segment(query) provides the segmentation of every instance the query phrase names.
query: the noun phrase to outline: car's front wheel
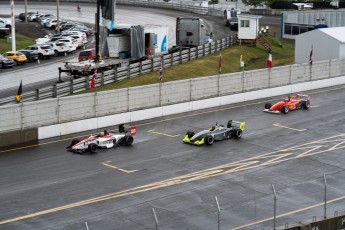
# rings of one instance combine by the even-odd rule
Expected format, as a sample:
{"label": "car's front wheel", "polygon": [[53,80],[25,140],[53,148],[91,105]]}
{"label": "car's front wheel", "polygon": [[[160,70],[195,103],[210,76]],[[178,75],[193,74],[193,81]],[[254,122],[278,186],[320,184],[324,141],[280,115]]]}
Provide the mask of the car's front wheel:
{"label": "car's front wheel", "polygon": [[89,151],[92,153],[96,153],[97,151],[98,146],[96,144],[92,143],[88,146]]}
{"label": "car's front wheel", "polygon": [[214,141],[214,139],[212,135],[209,135],[205,137],[205,143],[208,145],[212,145]]}
{"label": "car's front wheel", "polygon": [[270,109],[272,105],[270,104],[272,103],[265,103],[265,109]]}
{"label": "car's front wheel", "polygon": [[306,110],[310,108],[310,102],[308,101],[304,101],[302,105],[302,108]]}
{"label": "car's front wheel", "polygon": [[194,132],[190,131],[189,131],[185,134],[187,135],[189,139],[193,137],[195,135]]}

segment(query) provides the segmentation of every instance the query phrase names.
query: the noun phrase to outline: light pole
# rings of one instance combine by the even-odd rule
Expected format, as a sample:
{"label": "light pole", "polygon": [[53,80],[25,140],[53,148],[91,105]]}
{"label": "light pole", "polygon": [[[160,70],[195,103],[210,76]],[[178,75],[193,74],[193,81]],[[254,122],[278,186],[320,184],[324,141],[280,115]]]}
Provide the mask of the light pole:
{"label": "light pole", "polygon": [[25,0],[25,16],[24,14],[25,18],[25,23],[27,23],[27,0]]}
{"label": "light pole", "polygon": [[15,24],[14,9],[14,0],[11,0],[11,27],[12,45],[12,51],[16,51],[16,45],[15,30]]}
{"label": "light pole", "polygon": [[99,60],[99,31],[100,31],[99,26],[100,9],[100,0],[97,0],[97,12],[95,17],[96,17],[95,23],[96,31],[95,35],[96,37],[95,45],[96,45],[95,49],[96,53],[95,60],[96,64]]}
{"label": "light pole", "polygon": [[272,187],[274,195],[274,228],[273,229],[275,230],[276,228],[276,191],[273,183],[272,186]]}
{"label": "light pole", "polygon": [[59,0],[57,0],[57,33],[60,33],[60,25],[59,10]]}

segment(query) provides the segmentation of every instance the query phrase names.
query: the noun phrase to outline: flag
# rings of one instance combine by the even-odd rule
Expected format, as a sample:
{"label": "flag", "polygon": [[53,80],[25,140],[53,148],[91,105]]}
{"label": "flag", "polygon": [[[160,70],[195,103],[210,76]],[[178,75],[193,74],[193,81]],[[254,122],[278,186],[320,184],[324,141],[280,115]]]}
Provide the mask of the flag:
{"label": "flag", "polygon": [[267,66],[268,68],[272,68],[272,53],[271,48],[268,53],[269,53],[268,59],[267,62]]}
{"label": "flag", "polygon": [[160,74],[159,79],[161,83],[163,79],[163,60],[161,60],[160,65],[160,70],[159,68],[160,73],[159,71]]}
{"label": "flag", "polygon": [[309,58],[309,64],[312,65],[313,59],[312,61],[313,49],[313,44],[311,47]]}
{"label": "flag", "polygon": [[220,50],[219,56],[218,71],[220,75],[222,71],[222,57],[221,52]]}
{"label": "flag", "polygon": [[91,91],[95,88],[96,84],[97,70],[96,68],[95,71],[92,77],[90,84],[90,89]]}
{"label": "flag", "polygon": [[22,88],[22,82],[21,80],[20,85],[18,89],[17,93],[15,97],[17,103],[20,103],[21,102]]}

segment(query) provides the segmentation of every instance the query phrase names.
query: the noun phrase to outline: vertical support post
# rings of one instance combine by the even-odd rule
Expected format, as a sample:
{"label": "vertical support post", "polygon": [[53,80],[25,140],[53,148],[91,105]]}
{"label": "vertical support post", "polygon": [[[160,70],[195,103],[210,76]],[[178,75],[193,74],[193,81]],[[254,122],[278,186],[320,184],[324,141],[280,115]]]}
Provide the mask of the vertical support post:
{"label": "vertical support post", "polygon": [[59,9],[59,0],[56,0],[57,4],[57,28],[56,26],[57,30],[57,33],[60,33],[60,24]]}
{"label": "vertical support post", "polygon": [[98,99],[97,101],[98,92],[95,92],[94,95],[94,114],[95,116],[93,117],[97,117],[98,113],[97,114],[98,110],[97,112],[98,104],[97,103]]}
{"label": "vertical support post", "polygon": [[90,89],[89,76],[87,76],[89,75],[85,76],[86,90],[89,90]]}
{"label": "vertical support post", "polygon": [[189,48],[188,51],[188,59],[190,62],[191,58],[191,48]]}
{"label": "vertical support post", "polygon": [[114,82],[118,81],[117,80],[117,68],[115,65],[114,70]]}
{"label": "vertical support post", "polygon": [[57,86],[55,83],[53,86],[53,97],[56,98],[57,96]]}
{"label": "vertical support post", "polygon": [[99,22],[100,12],[100,0],[96,0],[97,2],[97,11],[95,15],[95,23],[96,31],[95,35],[96,39],[95,44],[96,42],[95,46],[96,44],[95,50],[96,54],[95,59],[96,64],[99,60],[99,41],[100,31],[99,26],[100,20]]}
{"label": "vertical support post", "polygon": [[11,26],[11,30],[12,42],[11,40],[12,44],[12,51],[16,51],[16,43],[15,28],[15,23],[14,8],[14,0],[11,0],[11,21],[12,21]]}
{"label": "vertical support post", "polygon": [[151,58],[151,64],[150,62],[151,66],[151,72],[153,72],[153,58]]}
{"label": "vertical support post", "polygon": [[271,70],[272,69],[268,68],[268,88],[271,88]]}
{"label": "vertical support post", "polygon": [[203,58],[205,55],[205,44],[203,44]]}
{"label": "vertical support post", "polygon": [[217,197],[218,196],[215,196],[216,204],[217,204],[218,218],[218,230],[220,230],[220,208],[219,203]]}
{"label": "vertical support post", "polygon": [[173,65],[174,58],[173,54],[170,54],[170,58],[171,64],[170,66],[172,67]]}
{"label": "vertical support post", "polygon": [[180,48],[179,53],[179,62],[181,65],[182,61],[182,50]]}
{"label": "vertical support post", "polygon": [[34,90],[36,91],[35,96],[35,100],[38,101],[39,99],[39,89]]}
{"label": "vertical support post", "polygon": [[212,45],[213,44],[209,43],[209,50],[208,54],[210,55],[212,52]]}
{"label": "vertical support post", "polygon": [[70,94],[73,94],[74,90],[74,84],[73,86],[74,82],[72,78],[70,81]]}
{"label": "vertical support post", "polygon": [[27,20],[27,0],[25,0],[25,16],[24,14],[25,18],[25,23],[29,22]]}
{"label": "vertical support post", "polygon": [[127,79],[130,79],[130,63],[127,68]]}
{"label": "vertical support post", "polygon": [[324,186],[325,184],[324,193],[324,219],[326,219],[327,204],[327,183],[325,173],[324,176]]}
{"label": "vertical support post", "polygon": [[272,187],[274,195],[274,228],[272,229],[276,230],[276,191],[273,183],[272,186]]}
{"label": "vertical support post", "polygon": [[58,106],[57,113],[57,118],[59,124],[61,122],[61,118],[60,117],[61,112],[60,109],[61,111],[60,98],[57,98],[57,104],[58,102],[57,108]]}
{"label": "vertical support post", "polygon": [[139,66],[139,74],[142,74],[142,61],[140,61]]}
{"label": "vertical support post", "polygon": [[289,69],[289,83],[291,86],[292,80],[292,67],[290,64]]}
{"label": "vertical support post", "polygon": [[101,70],[101,84],[103,87],[104,83],[104,70]]}
{"label": "vertical support post", "polygon": [[[218,50],[218,40],[216,40],[215,43],[215,52],[219,51]],[[210,53],[212,53],[211,51]]]}
{"label": "vertical support post", "polygon": [[156,213],[154,208],[152,208],[152,210],[155,220],[156,226],[156,230],[160,229],[159,228],[159,225]]}
{"label": "vertical support post", "polygon": [[23,102],[20,102],[20,106],[21,120],[21,128],[23,131],[24,127],[24,112],[23,105],[24,107]]}

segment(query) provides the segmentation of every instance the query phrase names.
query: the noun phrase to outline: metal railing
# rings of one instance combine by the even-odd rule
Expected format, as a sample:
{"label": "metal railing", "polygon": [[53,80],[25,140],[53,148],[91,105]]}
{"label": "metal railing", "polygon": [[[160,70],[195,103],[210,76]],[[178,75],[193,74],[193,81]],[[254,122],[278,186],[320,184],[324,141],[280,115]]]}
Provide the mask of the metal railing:
{"label": "metal railing", "polygon": [[[150,59],[136,63],[131,64],[127,66],[115,68],[111,70],[101,72],[97,74],[96,83],[96,87],[126,79],[133,78],[143,74],[159,70],[161,61],[162,61],[164,69],[202,57],[207,56],[222,49],[233,45],[234,41],[234,37],[231,36],[214,42],[197,47],[191,48],[173,53],[154,57]],[[27,102],[59,97],[65,96],[89,89],[90,76],[80,78],[74,79],[60,83],[57,83],[53,85],[32,91],[23,93],[22,96],[22,102]],[[16,103],[14,95],[0,99],[0,106]]]}

